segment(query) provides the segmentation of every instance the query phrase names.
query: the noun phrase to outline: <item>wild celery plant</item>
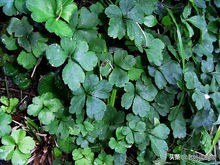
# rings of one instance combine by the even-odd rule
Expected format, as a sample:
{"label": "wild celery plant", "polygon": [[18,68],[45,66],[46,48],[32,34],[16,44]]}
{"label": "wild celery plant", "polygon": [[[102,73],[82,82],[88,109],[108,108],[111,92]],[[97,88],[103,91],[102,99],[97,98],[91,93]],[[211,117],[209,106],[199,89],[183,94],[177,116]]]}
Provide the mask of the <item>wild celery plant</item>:
{"label": "wild celery plant", "polygon": [[[92,4],[80,7],[84,1],[78,4],[72,0],[0,0],[1,15],[6,15],[1,32],[1,41],[0,65],[5,76],[11,77],[15,85],[22,90],[32,88],[38,92],[24,111],[27,121],[32,121],[37,128],[34,133],[28,133],[37,140],[35,133],[41,132],[54,137],[53,147],[54,164],[61,164],[71,161],[78,165],[89,164],[123,164],[131,162],[144,165],[158,162],[162,164],[166,162],[172,161],[170,155],[175,154],[181,156],[195,153],[210,156],[219,149],[215,147],[219,138],[219,130],[220,90],[220,61],[219,54],[220,50],[219,19],[218,11],[220,7],[219,0],[162,1],[154,0],[116,0],[110,1],[98,0]],[[11,139],[16,138],[17,132],[21,132],[22,136],[21,141],[26,138],[24,131],[20,129],[14,130],[12,120],[14,109],[7,104],[3,103],[0,113],[0,136],[2,140],[1,151],[7,151],[8,155],[0,153],[0,159],[11,160],[14,164],[21,162],[25,164],[30,156],[29,152],[34,146],[33,140],[29,136],[27,145]],[[183,159],[185,160],[174,160],[183,163],[190,163],[194,160]],[[73,159],[64,160],[66,153]],[[198,159],[193,162],[202,164],[202,160]],[[215,159],[219,161],[219,156],[214,154]]]}

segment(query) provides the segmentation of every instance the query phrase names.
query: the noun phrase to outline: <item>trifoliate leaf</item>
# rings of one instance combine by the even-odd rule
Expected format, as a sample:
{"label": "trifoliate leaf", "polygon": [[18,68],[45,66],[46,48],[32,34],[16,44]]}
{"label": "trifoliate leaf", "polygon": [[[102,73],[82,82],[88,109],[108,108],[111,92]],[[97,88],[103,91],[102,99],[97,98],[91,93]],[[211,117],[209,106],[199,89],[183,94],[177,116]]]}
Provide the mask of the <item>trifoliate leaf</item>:
{"label": "trifoliate leaf", "polygon": [[17,48],[16,38],[13,38],[13,36],[7,36],[5,33],[3,36],[2,34],[1,40],[5,45],[5,47],[9,50],[16,50]]}
{"label": "trifoliate leaf", "polygon": [[157,18],[156,20],[155,16],[151,15],[147,15],[149,16],[144,17],[144,24],[148,27],[154,27],[157,23]]}
{"label": "trifoliate leaf", "polygon": [[73,35],[73,32],[69,25],[65,22],[59,19],[60,20],[57,20],[53,18],[49,19],[46,23],[45,26],[49,32],[53,33],[53,32],[57,35],[61,37],[68,37]]}
{"label": "trifoliate leaf", "polygon": [[109,165],[113,165],[113,161],[114,159],[112,155],[110,155],[106,154],[103,150],[103,153],[102,151],[94,161],[94,164],[99,165],[104,165],[102,164]]}
{"label": "trifoliate leaf", "polygon": [[14,0],[0,0],[0,6],[3,6],[3,12],[6,14],[4,15],[11,16],[16,14],[16,10],[14,6]]}
{"label": "trifoliate leaf", "polygon": [[165,47],[164,43],[159,39],[153,39],[152,42],[151,40],[147,46],[149,48],[145,49],[148,59],[150,63],[156,65],[156,66],[160,66],[162,64],[163,56],[162,52]]}
{"label": "trifoliate leaf", "polygon": [[92,152],[91,148],[85,147],[87,148],[81,149],[83,148],[75,149],[74,149],[72,153],[73,161],[74,159],[76,165],[80,165],[93,164],[94,157],[94,153]]}
{"label": "trifoliate leaf", "polygon": [[20,52],[20,53],[17,59],[18,63],[24,67],[26,69],[31,69],[36,65],[37,61],[36,57],[31,53],[27,53],[24,51]]}
{"label": "trifoliate leaf", "polygon": [[49,61],[49,62],[53,67],[57,67],[63,64],[67,58],[68,56],[68,54],[64,51],[62,49],[58,44],[53,44],[49,46],[46,51],[46,56]]}
{"label": "trifoliate leaf", "polygon": [[11,18],[9,25],[7,28],[7,31],[11,36],[14,32],[14,36],[17,37],[23,37],[29,35],[33,30],[32,24],[31,26],[30,24],[27,17],[24,16],[20,21],[18,18],[14,17]]}
{"label": "trifoliate leaf", "polygon": [[81,67],[76,63],[75,63],[71,60],[69,60],[67,65],[64,68],[62,74],[63,79],[65,84],[67,84],[70,89],[74,91],[78,89],[80,87],[80,83],[84,82],[85,76],[85,74]]}
{"label": "trifoliate leaf", "polygon": [[3,112],[0,112],[0,137],[2,137],[10,133],[11,132],[11,128],[9,124],[13,121],[12,120],[11,116]]}

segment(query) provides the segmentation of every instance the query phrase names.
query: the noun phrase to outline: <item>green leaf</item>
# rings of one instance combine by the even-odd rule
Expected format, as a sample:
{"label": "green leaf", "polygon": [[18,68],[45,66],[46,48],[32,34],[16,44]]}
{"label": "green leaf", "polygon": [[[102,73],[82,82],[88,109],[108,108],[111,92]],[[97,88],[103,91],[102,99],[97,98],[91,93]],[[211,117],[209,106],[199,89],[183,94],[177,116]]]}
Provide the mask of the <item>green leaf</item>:
{"label": "green leaf", "polygon": [[167,139],[168,136],[170,132],[169,128],[164,124],[160,124],[158,125],[153,129],[151,130],[151,134],[152,134],[156,137],[160,139]]}
{"label": "green leaf", "polygon": [[210,104],[208,100],[205,98],[205,94],[201,92],[197,89],[196,89],[192,96],[193,101],[196,103],[196,106],[198,110],[200,110],[204,107]]}
{"label": "green leaf", "polygon": [[67,65],[64,68],[62,74],[63,79],[65,84],[67,84],[72,91],[73,91],[77,90],[80,86],[80,83],[84,82],[85,78],[85,75],[82,69],[79,65],[75,63],[71,60],[69,60]]}
{"label": "green leaf", "polygon": [[111,137],[109,142],[109,146],[110,148],[115,150],[116,152],[121,153],[126,153],[127,149],[129,146],[125,141],[116,141],[115,138]]}
{"label": "green leaf", "polygon": [[167,156],[167,152],[168,148],[167,143],[163,140],[150,135],[151,147],[154,153],[161,158],[161,159],[166,160]]}
{"label": "green leaf", "polygon": [[94,160],[94,164],[99,165],[104,165],[102,164],[109,165],[113,165],[113,163],[114,159],[112,155],[110,155],[106,154],[103,150],[101,153],[99,153],[98,157]]}
{"label": "green leaf", "polygon": [[79,95],[75,96],[72,97],[71,101],[70,105],[71,104],[69,108],[69,112],[72,113],[81,114],[85,103],[85,98],[86,100],[84,93],[83,95]]}
{"label": "green leaf", "polygon": [[7,31],[11,36],[14,32],[14,36],[17,37],[23,37],[29,35],[33,30],[33,26],[31,25],[30,24],[27,17],[24,16],[20,21],[18,18],[14,17],[11,18],[9,25],[7,28]]}
{"label": "green leaf", "polygon": [[210,96],[214,102],[214,104],[216,108],[220,108],[220,92],[216,92],[210,95]]}
{"label": "green leaf", "polygon": [[101,100],[95,97],[88,96],[86,102],[86,112],[88,116],[88,117],[93,118],[97,119],[95,120],[100,120],[102,119],[104,115],[104,111],[106,110],[106,104]]}
{"label": "green leaf", "polygon": [[121,102],[121,106],[125,108],[125,109],[129,109],[131,106],[133,102],[135,96],[134,93],[135,91],[134,86],[133,84],[129,82],[130,83],[127,83],[124,87],[125,92],[126,92],[122,97]]}
{"label": "green leaf", "polygon": [[3,6],[3,12],[6,14],[4,15],[11,16],[16,14],[16,10],[14,6],[14,0],[0,0],[0,6]]}
{"label": "green leaf", "polygon": [[94,52],[88,51],[88,44],[86,42],[82,41],[78,43],[75,51],[74,59],[79,62],[79,63],[82,67],[84,69],[87,71],[90,71],[96,66],[98,59],[95,54]]}
{"label": "green leaf", "polygon": [[148,113],[150,110],[150,106],[149,102],[145,100],[139,96],[137,96],[139,95],[135,96],[133,104],[132,109],[135,115],[138,115],[142,117],[146,117]]}
{"label": "green leaf", "polygon": [[120,9],[120,8],[115,5],[110,5],[106,8],[105,13],[110,19],[109,23],[108,34],[110,37],[117,38],[121,39],[122,38],[125,36],[125,26],[122,20],[122,13]]}
{"label": "green leaf", "polygon": [[59,36],[62,37],[71,37],[73,34],[73,32],[69,25],[65,22],[61,20],[57,20],[53,18],[52,18],[48,20],[45,25],[46,28],[49,32],[54,33]]}
{"label": "green leaf", "polygon": [[128,55],[127,51],[123,50],[120,50],[120,49],[116,51],[114,55],[114,61],[115,65],[117,65],[119,67],[123,68],[125,70],[129,70],[134,66],[136,62],[135,58],[131,55]]}
{"label": "green leaf", "polygon": [[56,13],[59,17],[59,15],[67,22],[69,22],[72,15],[72,13],[76,12],[77,10],[77,5],[75,3],[74,4],[72,0],[57,0],[57,4],[56,5],[58,9],[57,9]]}
{"label": "green leaf", "polygon": [[194,89],[198,86],[199,82],[198,78],[195,72],[189,71],[185,73],[184,74],[184,79],[186,83],[186,87],[189,89]]}
{"label": "green leaf", "polygon": [[48,40],[48,39],[43,37],[39,32],[33,32],[32,34],[31,32],[30,41],[30,42],[33,54],[37,57],[40,57],[47,48],[48,47],[46,43]]}
{"label": "green leaf", "polygon": [[204,35],[207,31],[207,26],[206,22],[204,18],[198,15],[194,16],[193,16],[187,19],[187,21],[188,21],[196,27],[200,29]]}
{"label": "green leaf", "polygon": [[212,145],[212,136],[207,132],[208,131],[204,129],[204,131],[203,129],[201,133],[202,137],[201,144],[203,149],[207,155],[207,153],[208,153]]}
{"label": "green leaf", "polygon": [[161,72],[157,71],[155,73],[155,82],[158,88],[161,89],[165,88],[167,84],[167,82]]}
{"label": "green leaf", "polygon": [[1,37],[2,42],[4,43],[6,48],[9,50],[15,50],[19,47],[17,47],[16,39],[12,37],[14,36],[8,36],[5,34],[4,33]]}
{"label": "green leaf", "polygon": [[109,79],[110,83],[114,84],[118,87],[123,87],[129,80],[127,73],[127,72],[121,69],[117,68],[115,68],[112,72],[110,76],[109,75]]}
{"label": "green leaf", "polygon": [[49,62],[53,67],[57,67],[63,64],[67,58],[68,56],[68,54],[64,51],[62,49],[58,44],[53,44],[49,46],[46,51],[46,56],[49,61]]}
{"label": "green leaf", "polygon": [[82,29],[90,29],[95,28],[98,24],[99,22],[97,14],[94,13],[89,11],[87,8],[83,7],[82,7],[79,12],[79,18],[77,28]]}
{"label": "green leaf", "polygon": [[21,13],[28,13],[28,11],[26,5],[26,0],[14,0],[14,5],[17,10]]}
{"label": "green leaf", "polygon": [[14,140],[16,144],[19,144],[20,140],[21,142],[23,138],[24,139],[26,135],[26,132],[24,130],[20,129],[16,130],[13,130],[11,134],[11,136]]}
{"label": "green leaf", "polygon": [[[173,108],[175,109],[172,109],[171,113],[170,111],[169,119],[171,122],[171,127],[173,131],[173,134],[174,138],[184,138],[186,135],[186,122],[183,116],[183,109]],[[172,120],[171,118],[172,116]]]}
{"label": "green leaf", "polygon": [[30,153],[33,148],[35,147],[35,143],[33,139],[32,138],[27,136],[28,137],[25,137],[19,142],[18,147],[21,152],[25,154],[26,154]]}
{"label": "green leaf", "polygon": [[13,165],[17,165],[26,164],[31,155],[31,153],[27,154],[24,154],[17,149],[14,151],[14,152],[11,160]]}
{"label": "green leaf", "polygon": [[50,18],[56,17],[55,16],[55,9],[56,5],[54,0],[50,0],[46,1],[42,0],[27,0],[26,5],[28,9],[32,12],[31,17],[37,22],[44,22],[48,20]]}
{"label": "green leaf", "polygon": [[163,56],[162,52],[165,47],[164,43],[159,39],[153,39],[152,42],[151,40],[147,46],[149,48],[145,49],[148,59],[150,63],[156,65],[156,66],[160,66],[162,64]]}
{"label": "green leaf", "polygon": [[3,112],[0,112],[0,137],[2,137],[10,133],[11,132],[11,128],[9,124],[13,121],[12,120],[11,116]]}
{"label": "green leaf", "polygon": [[26,69],[31,69],[36,65],[37,61],[37,60],[33,54],[31,53],[26,53],[25,51],[21,51],[17,59],[18,63],[24,67]]}
{"label": "green leaf", "polygon": [[92,152],[91,148],[85,147],[87,148],[81,149],[83,148],[75,149],[74,149],[72,153],[73,161],[74,159],[76,165],[82,165],[93,164],[94,157],[94,153]]}
{"label": "green leaf", "polygon": [[157,23],[158,23],[156,18],[154,17],[156,16],[151,15],[149,15],[145,17],[144,20],[144,24],[148,27],[155,27],[153,26],[157,25]]}
{"label": "green leaf", "polygon": [[30,85],[31,83],[31,79],[28,78],[26,74],[18,73],[20,74],[15,75],[15,77],[13,77],[13,80],[16,85],[18,85],[19,88],[23,90],[27,89]]}
{"label": "green leaf", "polygon": [[7,145],[5,146],[1,146],[0,149],[0,159],[3,160],[10,160],[14,152],[14,149],[15,145]]}

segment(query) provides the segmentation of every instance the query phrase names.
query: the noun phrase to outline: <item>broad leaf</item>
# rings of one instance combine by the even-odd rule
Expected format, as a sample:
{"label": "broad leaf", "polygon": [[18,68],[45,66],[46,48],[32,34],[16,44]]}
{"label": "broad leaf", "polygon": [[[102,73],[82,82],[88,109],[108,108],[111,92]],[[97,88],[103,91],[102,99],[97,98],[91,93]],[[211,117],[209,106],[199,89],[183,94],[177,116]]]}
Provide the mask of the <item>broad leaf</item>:
{"label": "broad leaf", "polygon": [[26,69],[32,69],[35,65],[37,62],[37,60],[35,56],[31,53],[27,53],[24,51],[20,52],[20,53],[17,59],[18,63],[24,67]]}
{"label": "broad leaf", "polygon": [[81,67],[76,63],[75,63],[71,60],[69,60],[67,65],[64,68],[62,74],[63,79],[65,84],[67,84],[72,91],[76,90],[80,87],[80,83],[84,82],[85,78],[85,74]]}

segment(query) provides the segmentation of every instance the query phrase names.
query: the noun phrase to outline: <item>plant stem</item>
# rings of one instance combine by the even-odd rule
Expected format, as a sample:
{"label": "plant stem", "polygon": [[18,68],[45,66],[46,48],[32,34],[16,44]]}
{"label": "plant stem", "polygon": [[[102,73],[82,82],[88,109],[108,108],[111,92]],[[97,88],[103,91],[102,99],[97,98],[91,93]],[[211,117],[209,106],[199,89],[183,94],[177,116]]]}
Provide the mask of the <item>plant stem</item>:
{"label": "plant stem", "polygon": [[114,87],[111,94],[110,101],[109,105],[113,107],[114,107],[115,101],[116,99],[117,89]]}

